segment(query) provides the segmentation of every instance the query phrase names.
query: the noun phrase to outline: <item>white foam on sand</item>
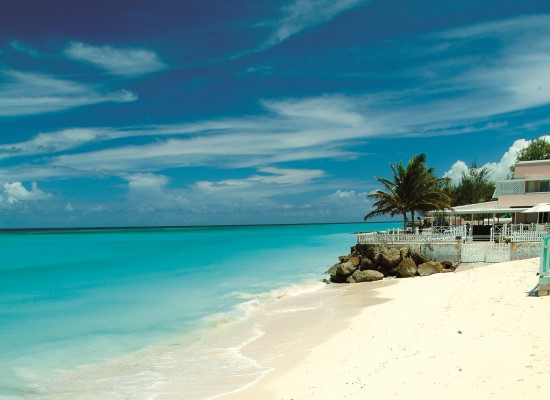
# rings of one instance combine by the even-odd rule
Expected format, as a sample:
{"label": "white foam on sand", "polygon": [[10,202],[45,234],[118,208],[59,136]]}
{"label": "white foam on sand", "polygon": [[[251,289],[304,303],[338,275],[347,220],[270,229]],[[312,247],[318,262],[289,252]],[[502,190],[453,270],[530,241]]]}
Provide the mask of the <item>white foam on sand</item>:
{"label": "white foam on sand", "polygon": [[[325,320],[327,302],[331,299],[342,295],[347,288],[343,286],[329,285],[316,282],[303,285],[295,285],[259,294],[238,305],[235,310],[210,317],[205,323],[205,329],[104,362],[86,365],[66,371],[56,371],[46,378],[37,380],[26,394],[17,398],[33,398],[62,400],[80,398],[179,399],[193,400],[213,398],[223,393],[233,393],[243,389],[262,379],[271,369],[270,362],[284,354],[288,346],[300,340],[302,330],[306,330]],[[283,327],[299,315],[301,329],[292,328],[275,343],[263,340],[267,329],[273,331],[274,326]],[[254,348],[262,349],[257,353]]]}

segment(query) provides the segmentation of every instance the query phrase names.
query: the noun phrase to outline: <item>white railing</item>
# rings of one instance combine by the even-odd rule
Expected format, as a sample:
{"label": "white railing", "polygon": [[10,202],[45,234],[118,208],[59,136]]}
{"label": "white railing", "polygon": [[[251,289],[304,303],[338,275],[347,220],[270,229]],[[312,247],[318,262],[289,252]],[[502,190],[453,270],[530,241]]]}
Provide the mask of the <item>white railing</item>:
{"label": "white railing", "polygon": [[[392,244],[423,243],[460,242],[467,243],[473,241],[472,231],[474,227],[464,225],[453,227],[441,227],[441,226],[426,228],[420,233],[416,227],[414,234],[412,231],[407,232],[400,229],[392,229],[381,232],[357,233],[357,243],[362,244]],[[502,225],[496,225],[491,228],[490,233],[485,239],[491,242],[510,242],[514,243],[529,242],[541,242],[542,238],[550,234],[550,224],[504,224]]]}
{"label": "white railing", "polygon": [[456,227],[432,227],[423,229],[421,234],[417,227],[414,233],[404,231],[401,229],[392,229],[380,232],[357,233],[357,244],[396,244],[419,243],[433,243],[465,241],[471,241],[471,232],[467,233],[466,226],[458,226]]}
{"label": "white railing", "polygon": [[502,230],[499,237],[505,240],[508,239],[512,242],[516,243],[521,242],[541,242],[542,239],[550,233],[550,224],[506,224],[502,226]]}

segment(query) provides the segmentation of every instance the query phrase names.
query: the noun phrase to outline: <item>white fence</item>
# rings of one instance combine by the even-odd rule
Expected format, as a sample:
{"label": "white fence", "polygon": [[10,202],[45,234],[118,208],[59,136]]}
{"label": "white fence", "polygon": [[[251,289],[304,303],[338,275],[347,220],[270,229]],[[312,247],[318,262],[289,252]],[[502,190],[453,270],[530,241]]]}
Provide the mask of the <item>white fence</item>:
{"label": "white fence", "polygon": [[435,243],[465,241],[471,241],[471,233],[467,231],[466,225],[456,227],[433,227],[424,229],[421,234],[416,228],[415,233],[404,231],[400,229],[393,229],[381,232],[357,233],[357,243],[362,244],[397,244],[420,243]]}
{"label": "white fence", "polygon": [[[475,227],[463,225],[454,227],[432,227],[424,229],[421,234],[416,228],[415,233],[397,229],[393,229],[381,232],[357,233],[357,242],[361,244],[365,243],[380,244],[432,243],[445,242],[471,242],[473,239],[472,232]],[[514,243],[529,242],[535,242],[540,243],[543,238],[550,234],[550,224],[504,224],[493,226],[485,239],[494,242],[510,242]],[[476,236],[478,241],[483,236]]]}
{"label": "white fence", "polygon": [[544,237],[550,234],[550,224],[506,224],[502,226],[500,237],[504,239],[509,238],[510,241],[515,243],[524,242],[541,242]]}
{"label": "white fence", "polygon": [[494,263],[510,261],[511,257],[511,247],[510,243],[480,242],[476,242],[474,243],[463,243],[461,246],[461,262],[483,262]]}

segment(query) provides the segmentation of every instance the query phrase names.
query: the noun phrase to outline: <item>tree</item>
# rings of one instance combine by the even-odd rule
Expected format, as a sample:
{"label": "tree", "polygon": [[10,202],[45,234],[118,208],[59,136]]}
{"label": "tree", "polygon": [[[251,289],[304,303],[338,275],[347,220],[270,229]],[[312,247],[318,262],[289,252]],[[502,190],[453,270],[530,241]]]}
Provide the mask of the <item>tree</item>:
{"label": "tree", "polygon": [[519,151],[516,158],[516,162],[522,161],[545,160],[550,159],[550,144],[544,137],[540,137],[540,138],[532,140],[530,144],[525,148]]}
{"label": "tree", "polygon": [[393,180],[377,177],[375,178],[384,186],[384,190],[378,190],[366,197],[374,201],[373,210],[364,217],[365,221],[375,216],[390,214],[392,216],[399,214],[403,215],[404,229],[406,229],[407,219],[407,213],[411,214],[411,220],[414,228],[415,211],[424,212],[451,208],[449,196],[441,190],[442,179],[435,178],[434,168],[426,168],[426,155],[423,153],[412,157],[405,168],[401,162],[394,164],[389,163],[393,173]]}
{"label": "tree", "polygon": [[481,168],[478,168],[477,163],[473,162],[471,166],[467,171],[463,172],[460,180],[456,186],[452,186],[449,188],[453,206],[484,202],[492,200],[495,189],[495,184],[490,179],[491,171],[485,167]]}

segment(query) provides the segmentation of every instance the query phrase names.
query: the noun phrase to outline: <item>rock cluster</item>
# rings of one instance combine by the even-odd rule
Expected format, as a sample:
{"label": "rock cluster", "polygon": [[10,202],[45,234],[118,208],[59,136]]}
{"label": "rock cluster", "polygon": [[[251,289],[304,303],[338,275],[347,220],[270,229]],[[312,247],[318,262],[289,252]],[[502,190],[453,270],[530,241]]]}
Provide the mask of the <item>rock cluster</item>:
{"label": "rock cluster", "polygon": [[427,259],[424,255],[406,247],[400,248],[369,244],[359,244],[352,247],[350,255],[338,257],[340,262],[331,267],[327,272],[330,276],[330,281],[336,283],[350,283],[376,281],[390,276],[404,278],[418,276],[426,276],[438,273],[454,271],[456,267],[449,261],[440,262]]}

